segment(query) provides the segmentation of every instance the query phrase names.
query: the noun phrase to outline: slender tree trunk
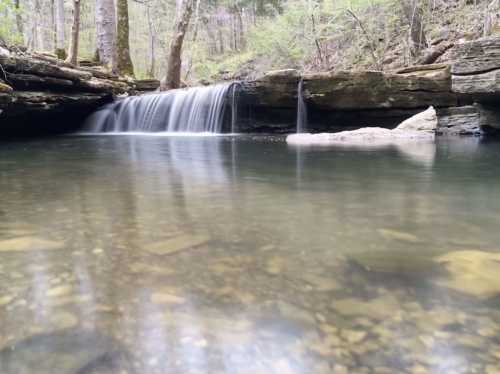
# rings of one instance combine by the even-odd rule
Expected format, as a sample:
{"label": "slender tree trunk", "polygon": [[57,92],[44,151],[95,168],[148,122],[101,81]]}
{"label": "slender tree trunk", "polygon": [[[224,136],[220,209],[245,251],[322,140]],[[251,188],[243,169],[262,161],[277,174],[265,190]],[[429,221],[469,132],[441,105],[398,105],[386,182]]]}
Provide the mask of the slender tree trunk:
{"label": "slender tree trunk", "polygon": [[487,5],[486,9],[484,23],[483,36],[488,36],[492,34],[496,31],[499,31],[500,27],[500,0],[493,0]]}
{"label": "slender tree trunk", "polygon": [[245,47],[245,43],[244,28],[243,17],[242,15],[243,11],[244,10],[238,7],[237,8],[237,12],[239,31],[239,45],[241,49],[244,49]]}
{"label": "slender tree trunk", "polygon": [[35,14],[33,18],[34,18],[32,24],[31,41],[28,45],[32,44],[31,45],[31,49],[36,50],[39,48],[40,44],[38,29],[39,29],[39,22],[38,22],[41,15],[41,9],[40,2],[39,0],[35,0],[34,2],[34,6]]}
{"label": "slender tree trunk", "polygon": [[402,4],[404,13],[407,19],[409,26],[409,33],[408,38],[410,49],[411,55],[414,57],[418,56],[422,50],[426,48],[427,44],[425,33],[423,17],[423,11],[421,5],[419,4],[419,0],[404,0]]}
{"label": "slender tree trunk", "polygon": [[24,44],[24,33],[23,22],[21,14],[20,4],[20,0],[14,0],[15,12],[16,21],[17,31],[19,35],[21,45],[22,44]]}
{"label": "slender tree trunk", "polygon": [[67,60],[65,61],[77,66],[78,50],[79,43],[80,21],[80,0],[73,0],[73,20],[71,32],[71,36]]}
{"label": "slender tree trunk", "polygon": [[55,4],[56,6],[56,44],[55,53],[58,58],[62,59],[66,59],[66,53],[65,48],[66,44],[65,39],[65,23],[64,4],[64,0],[56,0]]}
{"label": "slender tree trunk", "polygon": [[171,42],[167,64],[167,73],[165,78],[161,83],[161,90],[174,89],[180,87],[180,78],[182,61],[181,58],[183,41],[189,25],[189,23],[193,9],[193,4],[192,0],[186,0],[180,16],[176,22],[174,34]]}
{"label": "slender tree trunk", "polygon": [[154,28],[153,21],[151,15],[150,7],[151,6],[147,5],[146,10],[147,19],[148,23],[149,37],[149,41],[150,65],[147,74],[150,78],[154,78],[155,74],[155,41],[156,41]]}
{"label": "slender tree trunk", "polygon": [[220,54],[224,54],[224,49],[225,51],[224,44],[224,39],[223,35],[222,30],[223,25],[221,20],[220,20],[218,16],[217,15],[217,20],[216,22],[217,26],[217,30],[219,45],[219,52]]}
{"label": "slender tree trunk", "polygon": [[234,41],[234,50],[239,51],[238,29],[237,26],[237,25],[236,12],[232,14],[232,29]]}
{"label": "slender tree trunk", "polygon": [[128,0],[117,0],[117,64],[118,72],[123,75],[134,76],[134,70],[130,54],[129,35],[129,25],[128,4]]}
{"label": "slender tree trunk", "polygon": [[[195,16],[192,29],[192,44],[194,45],[196,42],[198,37],[199,25],[200,18],[199,14],[200,0],[196,0],[195,12]],[[193,51],[191,51],[188,61],[187,67],[184,80],[187,81],[191,73],[192,68],[193,64]],[[208,47],[210,54],[210,48],[211,50],[210,44]]]}
{"label": "slender tree trunk", "polygon": [[116,38],[116,22],[114,0],[96,0],[96,22],[97,44],[97,48],[99,55],[100,62],[113,72],[117,72],[117,61]]}
{"label": "slender tree trunk", "polygon": [[50,7],[51,5],[50,14],[50,21],[51,27],[50,32],[51,36],[50,41],[50,49],[55,51],[56,47],[56,25],[55,4],[55,0],[50,0]]}

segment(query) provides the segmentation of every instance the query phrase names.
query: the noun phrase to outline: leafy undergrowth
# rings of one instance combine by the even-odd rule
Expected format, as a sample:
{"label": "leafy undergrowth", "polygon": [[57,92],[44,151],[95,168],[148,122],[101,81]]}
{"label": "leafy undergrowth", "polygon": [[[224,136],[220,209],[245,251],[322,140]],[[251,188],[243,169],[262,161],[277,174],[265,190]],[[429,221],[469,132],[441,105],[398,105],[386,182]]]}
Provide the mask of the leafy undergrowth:
{"label": "leafy undergrowth", "polygon": [[[342,0],[334,2],[315,2],[289,1],[281,14],[262,20],[254,27],[248,30],[246,47],[238,53],[233,52],[219,56],[215,59],[197,57],[200,63],[195,64],[193,77],[205,81],[251,78],[270,70],[289,68],[295,68],[305,72],[337,70],[358,70],[367,69],[388,71],[415,64],[423,54],[443,43],[455,43],[465,40],[472,40],[482,36],[485,11],[488,1],[477,1],[471,2],[463,0],[437,1],[428,0],[422,11],[426,43],[425,48],[416,55],[412,53],[409,43],[409,23],[402,10],[398,0],[360,0],[356,1]],[[445,54],[439,61],[447,59]]]}

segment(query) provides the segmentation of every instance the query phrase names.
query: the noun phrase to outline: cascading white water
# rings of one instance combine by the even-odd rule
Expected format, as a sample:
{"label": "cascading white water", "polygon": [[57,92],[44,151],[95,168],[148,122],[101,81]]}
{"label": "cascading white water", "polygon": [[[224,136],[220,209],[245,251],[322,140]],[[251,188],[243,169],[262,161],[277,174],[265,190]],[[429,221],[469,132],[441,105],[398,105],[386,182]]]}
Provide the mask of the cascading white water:
{"label": "cascading white water", "polygon": [[224,116],[226,97],[232,84],[220,84],[211,86],[172,90],[165,92],[132,97],[117,101],[104,107],[92,115],[86,123],[85,130],[91,132],[192,132],[199,133],[203,132],[214,133],[221,133]]}
{"label": "cascading white water", "polygon": [[304,133],[307,129],[307,107],[305,101],[303,97],[303,81],[301,78],[298,85],[297,96],[297,133]]}

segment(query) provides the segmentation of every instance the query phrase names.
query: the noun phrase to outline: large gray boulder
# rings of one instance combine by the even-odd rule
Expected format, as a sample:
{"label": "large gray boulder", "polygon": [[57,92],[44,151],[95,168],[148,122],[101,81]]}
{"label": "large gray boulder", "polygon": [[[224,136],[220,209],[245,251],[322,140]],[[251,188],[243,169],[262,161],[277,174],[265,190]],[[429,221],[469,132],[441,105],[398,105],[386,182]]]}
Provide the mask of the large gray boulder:
{"label": "large gray boulder", "polygon": [[434,132],[437,127],[438,123],[437,115],[435,110],[431,105],[426,111],[419,113],[404,121],[396,127],[396,130],[409,131],[419,131]]}

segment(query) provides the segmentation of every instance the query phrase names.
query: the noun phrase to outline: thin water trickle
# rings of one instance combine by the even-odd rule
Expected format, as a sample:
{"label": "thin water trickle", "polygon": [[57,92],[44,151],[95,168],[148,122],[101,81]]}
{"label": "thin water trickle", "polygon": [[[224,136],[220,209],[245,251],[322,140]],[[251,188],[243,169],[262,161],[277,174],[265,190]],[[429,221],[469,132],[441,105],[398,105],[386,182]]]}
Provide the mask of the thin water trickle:
{"label": "thin water trickle", "polygon": [[221,84],[211,86],[172,90],[167,92],[131,97],[117,101],[104,107],[92,115],[87,122],[84,130],[92,133],[113,132],[151,132],[220,133],[222,129],[226,99],[232,84]]}
{"label": "thin water trickle", "polygon": [[297,99],[297,133],[302,133],[306,131],[307,129],[307,107],[305,101],[303,97],[303,79],[300,79],[298,86]]}
{"label": "thin water trickle", "polygon": [[238,112],[237,93],[237,88],[240,87],[241,89],[241,83],[239,82],[234,82],[231,86],[231,133],[234,134],[237,132],[237,116]]}

